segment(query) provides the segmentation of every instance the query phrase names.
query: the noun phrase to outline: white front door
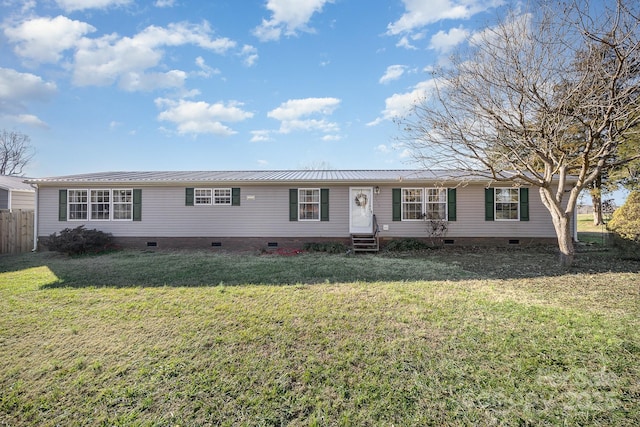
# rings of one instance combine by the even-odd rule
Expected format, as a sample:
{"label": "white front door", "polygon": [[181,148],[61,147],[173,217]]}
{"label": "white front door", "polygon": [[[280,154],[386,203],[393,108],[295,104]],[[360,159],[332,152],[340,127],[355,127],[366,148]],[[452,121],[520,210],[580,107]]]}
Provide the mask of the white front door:
{"label": "white front door", "polygon": [[349,192],[350,196],[350,234],[367,233],[373,233],[373,189],[370,187],[352,187]]}

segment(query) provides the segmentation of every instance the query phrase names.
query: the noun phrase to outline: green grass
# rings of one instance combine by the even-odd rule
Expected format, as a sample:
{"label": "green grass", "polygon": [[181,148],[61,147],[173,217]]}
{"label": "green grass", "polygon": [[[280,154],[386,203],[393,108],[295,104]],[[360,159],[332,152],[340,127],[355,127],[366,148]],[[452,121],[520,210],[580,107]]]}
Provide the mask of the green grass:
{"label": "green grass", "polygon": [[593,214],[578,214],[577,217],[578,240],[582,243],[602,247],[606,247],[611,245],[611,241],[610,234],[604,225],[593,225]]}
{"label": "green grass", "polygon": [[0,258],[0,425],[78,425],[367,426],[416,425],[602,425],[630,426],[640,424],[640,266],[637,262],[616,260],[610,253],[579,253],[575,267],[560,274],[555,268],[553,250],[443,250],[397,256],[302,255],[289,257],[193,252],[119,252],[98,256],[70,258],[49,252]]}

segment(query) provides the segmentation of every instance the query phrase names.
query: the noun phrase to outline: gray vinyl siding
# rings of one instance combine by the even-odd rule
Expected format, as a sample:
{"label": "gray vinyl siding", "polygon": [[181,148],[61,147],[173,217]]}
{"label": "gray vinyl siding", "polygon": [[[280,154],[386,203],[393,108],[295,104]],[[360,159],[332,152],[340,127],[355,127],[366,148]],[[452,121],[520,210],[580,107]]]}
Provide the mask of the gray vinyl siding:
{"label": "gray vinyl siding", "polygon": [[[121,237],[349,237],[349,184],[329,185],[307,184],[260,184],[241,187],[240,206],[185,206],[185,186],[162,187],[158,186],[98,186],[40,187],[39,198],[38,236],[46,236],[66,228],[72,228],[82,225],[108,232]],[[457,220],[448,222],[447,238],[466,237],[503,237],[508,238],[541,237],[556,237],[550,215],[542,204],[537,189],[531,188],[529,194],[529,221],[484,221],[484,185],[467,185],[457,189]],[[58,190],[67,188],[138,188],[142,189],[141,221],[58,221]],[[392,221],[392,188],[401,188],[400,185],[380,185],[380,193],[374,195],[373,210],[380,228],[380,237],[427,237],[425,224],[421,221]],[[289,192],[290,188],[329,188],[329,221],[289,221]],[[187,185],[191,187],[239,187],[235,185]],[[431,187],[412,183],[406,187]],[[384,225],[388,225],[388,230],[383,230]]]}
{"label": "gray vinyl siding", "polygon": [[35,207],[35,192],[31,191],[17,191],[13,190],[15,191],[11,191],[11,210],[33,210]]}
{"label": "gray vinyl siding", "polygon": [[[484,186],[476,185],[468,185],[457,189],[457,220],[447,222],[448,229],[446,237],[450,238],[461,237],[501,237],[508,238],[531,237],[555,237],[555,233],[549,212],[541,202],[537,189],[531,188],[529,194],[529,221],[485,221],[484,214]],[[392,221],[392,188],[402,188],[399,186],[381,187],[380,194],[374,199],[374,210],[380,230],[380,237],[428,237],[424,221]],[[412,184],[406,187],[414,188],[423,186]],[[384,225],[388,225],[388,230],[383,230]]]}
{"label": "gray vinyl siding", "polygon": [[8,190],[4,189],[0,189],[0,209],[25,210],[33,210],[35,205],[35,191]]}
{"label": "gray vinyl siding", "polygon": [[[46,236],[66,228],[73,228],[83,224],[88,228],[94,228],[123,237],[153,236],[158,237],[342,237],[349,235],[348,218],[348,186],[322,186],[329,189],[330,221],[289,221],[289,189],[295,186],[249,186],[241,187],[240,206],[185,206],[185,187],[149,187],[135,186],[142,189],[142,218],[141,222],[127,221],[58,221],[58,192],[60,187],[42,187],[39,192],[40,197],[39,236]],[[87,188],[74,185],[73,189]],[[253,200],[249,200],[246,196],[254,196]],[[318,186],[306,186],[310,188],[321,188]]]}

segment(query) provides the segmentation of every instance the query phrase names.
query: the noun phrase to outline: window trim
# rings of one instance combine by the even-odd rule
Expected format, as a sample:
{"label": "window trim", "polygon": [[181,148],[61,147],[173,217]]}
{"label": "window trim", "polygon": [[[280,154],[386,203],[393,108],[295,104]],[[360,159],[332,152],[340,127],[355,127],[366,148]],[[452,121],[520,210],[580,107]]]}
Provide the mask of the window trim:
{"label": "window trim", "polygon": [[[131,188],[121,188],[123,189],[117,188],[119,189],[111,189],[111,215],[110,220],[119,222],[124,221],[133,221],[134,215],[134,190]],[[131,218],[114,218],[116,212],[115,205],[130,205],[130,214]],[[123,201],[115,202],[115,191],[126,191],[130,192],[130,202],[121,202]]]}
{"label": "window trim", "polygon": [[[218,206],[232,206],[233,196],[233,191],[231,187],[215,187],[217,188],[212,188],[212,204]],[[216,191],[223,191],[228,192],[228,196],[224,195],[225,196],[216,196]],[[217,202],[215,198],[228,198],[228,202],[222,203]]]}
{"label": "window trim", "polygon": [[[413,222],[429,220],[434,221],[449,221],[449,189],[445,187],[402,187],[400,190],[400,220],[404,222]],[[444,218],[427,218],[427,207],[430,205],[444,205]],[[419,203],[420,205],[421,218],[405,218],[405,205],[410,204],[417,204]],[[421,202],[410,202],[405,201],[405,190],[419,190],[420,192]],[[429,190],[437,190],[440,194],[444,194],[444,200],[436,202],[429,202]]]}
{"label": "window trim", "polygon": [[[209,206],[213,204],[213,189],[211,188],[194,188],[193,191],[193,205],[196,206]],[[198,191],[205,191],[209,193],[207,197],[207,195],[202,195],[198,196]],[[208,202],[198,202],[199,197],[201,199],[207,199],[208,197]]]}
{"label": "window trim", "polygon": [[[494,221],[509,222],[520,221],[521,213],[521,208],[520,204],[521,196],[521,188],[519,187],[516,188],[512,187],[495,187],[493,194],[493,205]],[[505,205],[511,204],[516,204],[517,213],[516,218],[498,218],[498,204]],[[511,198],[509,202],[498,202],[498,194],[499,190],[517,190],[517,200],[514,202]]]}
{"label": "window trim", "polygon": [[[321,221],[321,203],[322,205],[321,188],[297,188],[297,203],[298,221],[311,222],[317,222]],[[302,205],[317,205],[317,210],[312,213],[317,214],[317,218],[301,218],[302,209]],[[317,192],[317,202],[310,202],[302,200],[301,193],[303,191],[312,191]]]}
{"label": "window trim", "polygon": [[[109,221],[126,222],[134,220],[134,188],[72,188],[70,189],[66,189],[66,220],[73,222],[107,222]],[[108,206],[108,218],[93,218],[92,205],[105,205],[105,203],[92,203],[92,192],[108,192],[109,201]],[[131,205],[130,218],[126,218],[114,219],[114,204],[123,205]],[[86,205],[86,218],[71,218],[72,209],[71,208],[72,205]],[[129,191],[131,195],[131,202],[114,202],[114,191]],[[73,202],[70,196],[72,192],[84,192],[86,197],[86,203],[81,203]]]}
{"label": "window trim", "polygon": [[[66,202],[67,210],[67,221],[90,221],[90,199],[89,201],[90,193],[90,189],[67,189],[67,198]],[[85,218],[71,218],[72,212],[71,205],[86,205],[85,214]],[[84,192],[85,196],[86,202],[82,203],[75,202],[71,200],[71,192]]]}
{"label": "window trim", "polygon": [[[110,221],[112,213],[112,189],[99,189],[90,189],[88,195],[88,220],[93,221]],[[107,202],[93,202],[94,193],[98,193],[104,198],[105,193],[108,200]],[[106,218],[94,218],[94,207],[103,206],[102,210],[96,211],[96,214],[103,216],[105,215],[104,208],[106,205]],[[96,194],[96,197],[101,197],[97,194]]]}

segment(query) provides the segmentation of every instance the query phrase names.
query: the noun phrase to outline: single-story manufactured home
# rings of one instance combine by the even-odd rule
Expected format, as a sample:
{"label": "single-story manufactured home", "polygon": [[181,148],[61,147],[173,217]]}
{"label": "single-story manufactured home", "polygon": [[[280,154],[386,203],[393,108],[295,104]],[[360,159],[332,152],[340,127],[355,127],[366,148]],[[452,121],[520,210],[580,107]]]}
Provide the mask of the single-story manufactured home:
{"label": "single-story manufactured home", "polygon": [[412,238],[427,239],[436,237],[446,245],[489,244],[520,245],[534,243],[555,243],[556,238],[550,215],[540,200],[537,190],[525,186],[463,176],[450,171],[404,170],[290,170],[286,171],[134,172],[105,172],[26,180],[36,188],[36,237],[41,244],[52,233],[79,226],[111,233],[119,246],[138,248],[200,248],[245,249],[300,248],[306,242],[339,241],[362,250],[374,250],[393,239]]}
{"label": "single-story manufactured home", "polygon": [[0,210],[7,210],[11,211],[16,210],[33,210],[35,205],[35,189],[30,185],[24,182],[28,178],[22,177],[0,175]]}

